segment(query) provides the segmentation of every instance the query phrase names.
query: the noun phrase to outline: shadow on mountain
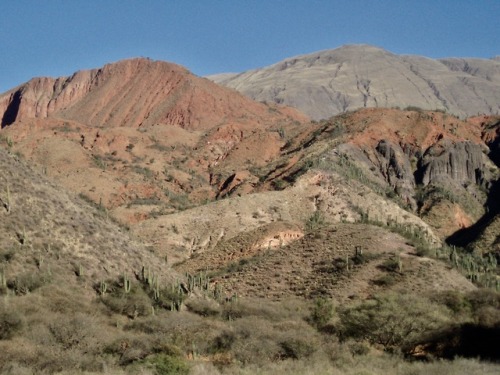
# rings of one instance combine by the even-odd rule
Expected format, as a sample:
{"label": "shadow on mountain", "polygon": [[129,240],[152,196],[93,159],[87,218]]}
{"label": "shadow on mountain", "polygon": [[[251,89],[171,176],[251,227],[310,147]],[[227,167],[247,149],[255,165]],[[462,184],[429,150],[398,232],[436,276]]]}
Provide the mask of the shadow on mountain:
{"label": "shadow on mountain", "polygon": [[15,121],[17,117],[21,101],[21,91],[19,90],[14,93],[14,94],[11,101],[8,106],[2,118],[1,124],[1,128],[3,128],[10,125],[15,122]]}
{"label": "shadow on mountain", "polygon": [[450,245],[465,247],[478,238],[486,227],[487,227],[496,216],[500,214],[500,201],[498,198],[500,195],[500,178],[492,186],[489,192],[487,201],[486,202],[487,211],[478,221],[469,227],[459,230],[447,238],[446,242]]}

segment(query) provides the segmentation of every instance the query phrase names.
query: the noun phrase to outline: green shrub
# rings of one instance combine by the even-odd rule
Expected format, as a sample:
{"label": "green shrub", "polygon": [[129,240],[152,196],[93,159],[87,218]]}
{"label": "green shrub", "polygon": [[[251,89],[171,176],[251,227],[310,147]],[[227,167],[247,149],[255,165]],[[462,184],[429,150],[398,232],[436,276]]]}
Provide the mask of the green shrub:
{"label": "green shrub", "polygon": [[279,343],[283,351],[282,359],[283,358],[301,359],[310,357],[317,349],[317,342],[311,341],[304,337],[290,337]]}
{"label": "green shrub", "polygon": [[407,294],[385,293],[351,306],[344,307],[339,309],[340,325],[339,330],[343,339],[352,338],[366,340],[373,344],[383,345],[386,349],[404,348],[416,341],[424,335],[444,326],[447,322],[447,309],[424,298]]}
{"label": "green shrub", "polygon": [[456,291],[444,291],[436,293],[431,296],[431,300],[439,304],[444,305],[451,310],[454,314],[470,314],[472,306],[463,293]]}
{"label": "green shrub", "polygon": [[320,228],[321,227],[325,224],[325,220],[323,215],[321,211],[315,211],[307,221],[306,220],[305,226],[306,230],[311,231],[313,231]]}
{"label": "green shrub", "polygon": [[16,333],[22,329],[23,325],[23,321],[17,312],[12,311],[4,308],[5,309],[0,309],[0,340],[11,339]]}
{"label": "green shrub", "polygon": [[236,336],[234,332],[232,331],[228,330],[224,331],[214,339],[212,345],[208,348],[209,353],[217,353],[224,352],[230,350],[232,346],[236,340]]}
{"label": "green shrub", "polygon": [[159,354],[147,358],[146,363],[155,369],[155,374],[160,375],[187,375],[189,372],[189,367],[185,361],[178,357],[173,356],[164,354]]}
{"label": "green shrub", "polygon": [[34,272],[30,272],[19,275],[15,279],[7,282],[9,289],[13,290],[18,295],[24,295],[33,291],[50,282],[52,278],[49,273]]}
{"label": "green shrub", "polygon": [[388,287],[393,285],[397,283],[397,281],[396,277],[392,274],[385,274],[372,281],[374,285]]}
{"label": "green shrub", "polygon": [[189,311],[205,317],[212,316],[218,316],[221,312],[221,308],[219,304],[215,301],[211,299],[201,298],[197,298],[195,299],[191,299],[185,303]]}
{"label": "green shrub", "polygon": [[323,329],[329,322],[332,318],[334,314],[334,307],[332,301],[328,299],[321,298],[316,299],[313,307],[312,307],[310,316],[308,317],[308,321],[319,330]]}
{"label": "green shrub", "polygon": [[125,315],[131,318],[135,318],[139,316],[146,316],[152,314],[152,305],[151,300],[144,290],[137,285],[131,286],[130,291],[126,291],[123,286],[118,283],[109,282],[108,293],[105,295],[101,296],[101,301],[112,311],[116,313]]}

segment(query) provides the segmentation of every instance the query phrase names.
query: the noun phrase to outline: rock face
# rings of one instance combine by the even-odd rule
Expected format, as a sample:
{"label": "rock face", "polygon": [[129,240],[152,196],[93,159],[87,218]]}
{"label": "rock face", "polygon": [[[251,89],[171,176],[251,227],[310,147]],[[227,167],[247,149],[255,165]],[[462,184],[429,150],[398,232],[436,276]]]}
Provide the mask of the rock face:
{"label": "rock face", "polygon": [[468,182],[479,184],[483,183],[485,172],[485,156],[480,145],[469,142],[464,142],[452,143],[448,141],[430,147],[425,153],[421,161],[421,183],[425,186],[433,182],[438,182],[444,179],[450,179],[460,184],[464,184]]}
{"label": "rock face", "polygon": [[380,170],[382,174],[391,187],[414,209],[416,208],[416,203],[414,198],[415,188],[416,186],[409,158],[403,151],[399,145],[385,140],[381,140],[375,149],[380,155]]}
{"label": "rock face", "polygon": [[339,113],[366,107],[401,107],[414,106],[426,109],[441,109],[461,117],[475,115],[479,113],[494,114],[500,112],[500,61],[493,59],[447,59],[435,60],[419,56],[400,56],[376,47],[365,45],[348,45],[336,49],[290,58],[270,66],[233,75],[222,74],[209,77],[216,82],[238,90],[256,100],[280,103],[295,107],[315,119],[328,118]]}
{"label": "rock face", "polygon": [[169,63],[141,58],[137,58],[106,65],[102,68],[77,72],[70,77],[54,78],[36,78],[0,96],[0,115],[2,128],[24,119],[55,117],[62,119],[77,121],[86,125],[113,127],[121,126],[132,127],[148,126],[158,124],[176,125],[188,129],[208,129],[221,122],[223,118],[230,122],[267,121],[271,115],[268,107],[215,84],[208,80],[194,76],[182,67]]}
{"label": "rock face", "polygon": [[418,214],[434,227],[441,237],[445,238],[456,231],[470,226],[495,206],[494,201],[496,182],[500,173],[492,159],[494,155],[490,150],[498,139],[496,132],[496,120],[488,118],[461,121],[457,118],[441,112],[427,112],[419,110],[405,111],[381,109],[366,109],[336,117],[324,123],[341,124],[349,135],[342,143],[334,146],[340,162],[346,159],[345,168],[350,169],[346,172],[391,198],[399,197],[399,201]]}

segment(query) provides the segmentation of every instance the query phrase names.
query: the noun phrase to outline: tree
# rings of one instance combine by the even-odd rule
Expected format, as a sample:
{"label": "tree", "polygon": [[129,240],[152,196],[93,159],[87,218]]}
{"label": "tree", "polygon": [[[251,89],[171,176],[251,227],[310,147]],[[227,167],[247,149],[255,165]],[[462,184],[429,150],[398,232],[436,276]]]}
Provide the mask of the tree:
{"label": "tree", "polygon": [[393,349],[398,347],[402,349],[413,343],[424,335],[444,326],[448,320],[446,308],[430,301],[426,298],[405,294],[389,293],[379,295],[355,305],[341,308],[339,312],[340,324],[339,330],[342,338],[348,338],[367,339],[370,343],[383,345],[387,349]]}

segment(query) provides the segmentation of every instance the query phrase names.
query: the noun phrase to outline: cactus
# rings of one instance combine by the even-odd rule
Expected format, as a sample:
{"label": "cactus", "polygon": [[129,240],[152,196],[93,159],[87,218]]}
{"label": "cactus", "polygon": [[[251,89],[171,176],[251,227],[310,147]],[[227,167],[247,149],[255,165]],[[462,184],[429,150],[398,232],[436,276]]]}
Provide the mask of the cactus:
{"label": "cactus", "polygon": [[154,294],[154,298],[155,300],[159,300],[160,296],[160,291],[158,287],[157,287],[153,290]]}
{"label": "cactus", "polygon": [[6,189],[6,193],[5,202],[3,203],[5,208],[8,214],[9,213],[11,212],[11,197],[9,185],[7,185]]}
{"label": "cactus", "polygon": [[399,253],[397,258],[398,266],[399,273],[402,273],[403,271],[403,265],[402,260],[400,255]]}
{"label": "cactus", "polygon": [[0,287],[2,288],[6,288],[7,286],[6,278],[6,274],[4,269],[3,269],[1,270],[0,271]]}
{"label": "cactus", "polygon": [[82,277],[84,273],[84,269],[82,265],[81,264],[81,263],[78,264],[78,268],[76,272],[76,273],[78,277]]}
{"label": "cactus", "polygon": [[37,258],[36,260],[36,264],[39,270],[40,270],[43,263],[44,259],[41,253],[39,253]]}
{"label": "cactus", "polygon": [[19,243],[23,246],[26,245],[28,241],[28,237],[26,232],[26,228],[24,226],[22,230],[16,233],[18,238]]}
{"label": "cactus", "polygon": [[103,281],[101,281],[99,290],[102,297],[103,296],[106,294],[107,290],[107,283]]}
{"label": "cactus", "polygon": [[153,296],[155,300],[159,300],[160,298],[160,282],[158,278],[157,278],[153,287]]}
{"label": "cactus", "polygon": [[123,284],[124,292],[128,294],[130,292],[131,288],[131,282],[129,278],[124,274],[123,279]]}

